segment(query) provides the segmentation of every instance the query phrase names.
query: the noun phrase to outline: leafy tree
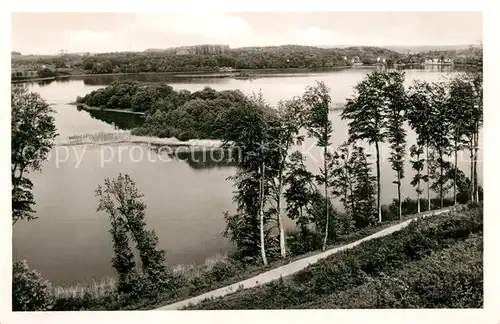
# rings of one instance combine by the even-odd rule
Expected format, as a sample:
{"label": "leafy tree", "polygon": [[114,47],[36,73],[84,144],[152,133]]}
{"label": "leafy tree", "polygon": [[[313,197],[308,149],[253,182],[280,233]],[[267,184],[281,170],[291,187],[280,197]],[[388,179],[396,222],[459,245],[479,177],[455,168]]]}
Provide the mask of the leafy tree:
{"label": "leafy tree", "polygon": [[348,119],[348,124],[349,142],[353,143],[360,139],[366,141],[371,145],[375,144],[377,158],[376,162],[377,178],[377,200],[378,218],[379,224],[382,220],[380,197],[381,186],[380,183],[380,154],[379,143],[385,142],[384,121],[385,117],[384,114],[388,99],[386,97],[387,92],[385,90],[387,82],[385,72],[381,71],[374,71],[366,76],[364,80],[359,83],[354,87],[355,93],[353,97],[347,99],[347,103],[342,113],[342,119]]}
{"label": "leafy tree", "polygon": [[349,162],[352,169],[352,191],[350,199],[353,203],[354,212],[353,213],[353,218],[356,228],[362,228],[375,223],[377,219],[377,215],[375,195],[375,186],[376,178],[371,175],[371,166],[367,158],[371,156],[365,153],[363,148],[359,146],[354,146],[352,152]]}
{"label": "leafy tree", "polygon": [[226,213],[225,217],[227,226],[225,235],[235,242],[242,256],[249,261],[255,261],[259,255],[263,263],[267,264],[266,248],[267,234],[266,226],[269,220],[269,213],[265,210],[268,206],[270,187],[270,179],[273,175],[273,168],[276,164],[276,150],[272,149],[270,133],[270,124],[273,117],[273,112],[260,95],[250,97],[248,101],[241,105],[235,106],[225,113],[226,123],[222,128],[223,137],[227,145],[237,148],[240,152],[237,174],[229,179],[234,181],[236,190],[233,200],[237,203],[237,213],[233,215]]}
{"label": "leafy tree", "polygon": [[51,309],[54,303],[54,299],[52,295],[50,283],[42,277],[38,271],[30,269],[26,261],[26,260],[14,262],[13,267],[12,290],[12,307],[13,311],[46,311]]}
{"label": "leafy tree", "polygon": [[444,158],[450,154],[451,143],[449,136],[452,127],[450,122],[449,99],[449,93],[446,82],[432,82],[429,88],[430,91],[431,113],[429,117],[430,131],[431,131],[429,141],[433,150],[430,162],[431,173],[429,177],[435,181],[430,188],[434,190],[438,193],[441,203],[441,209],[444,205],[444,196],[447,190],[447,178],[444,173],[448,163]]}
{"label": "leafy tree", "polygon": [[417,213],[420,214],[421,210],[421,196],[423,192],[421,188],[421,182],[428,182],[428,175],[423,175],[422,173],[424,166],[424,161],[426,161],[422,158],[423,152],[423,146],[412,145],[410,149],[410,154],[411,158],[413,158],[410,162],[412,166],[416,173],[412,179],[411,185],[416,187],[417,199]]}
{"label": "leafy tree", "polygon": [[287,166],[284,181],[287,186],[287,188],[284,193],[287,205],[286,209],[288,217],[295,221],[301,231],[303,240],[307,232],[307,226],[311,220],[307,212],[307,207],[311,200],[312,195],[316,192],[316,187],[314,183],[314,175],[305,167],[305,156],[299,151],[295,151],[290,156]]}
{"label": "leafy tree", "polygon": [[14,225],[19,220],[29,220],[37,219],[32,208],[35,203],[32,191],[33,186],[32,181],[25,176],[30,172],[40,170],[43,163],[48,157],[50,151],[54,144],[54,140],[57,135],[54,117],[52,115],[54,112],[46,102],[41,98],[39,94],[28,91],[26,87],[11,87],[11,168],[12,190],[12,220]]}
{"label": "leafy tree", "polygon": [[[450,114],[449,118],[451,125],[451,136],[453,143],[452,148],[454,155],[453,197],[455,205],[457,202],[457,194],[458,160],[457,156],[459,151],[463,149],[463,144],[470,143],[469,149],[471,154],[471,162],[473,159],[473,150],[474,144],[473,140],[475,132],[474,104],[475,106],[474,89],[473,84],[464,75],[460,75],[452,80],[449,85],[450,89],[449,104],[450,105],[449,110]],[[469,135],[469,140],[466,139],[466,135]],[[473,174],[473,170],[471,170],[471,175]]]}
{"label": "leafy tree", "polygon": [[391,151],[389,160],[393,169],[396,173],[396,180],[392,182],[397,185],[398,200],[399,208],[399,218],[402,218],[401,182],[404,177],[404,160],[406,152],[406,132],[404,128],[404,123],[406,119],[407,102],[404,85],[404,73],[397,71],[387,71],[384,76],[386,79],[387,85],[385,89],[388,103],[386,107],[385,120],[386,131],[385,136],[390,145]]}
{"label": "leafy tree", "polygon": [[275,203],[275,207],[279,232],[280,251],[282,258],[286,257],[286,250],[285,233],[282,214],[283,210],[282,202],[285,180],[285,174],[289,152],[292,145],[302,143],[303,137],[298,135],[300,130],[305,123],[305,109],[301,100],[297,98],[279,103],[277,111],[277,117],[276,122],[270,125],[269,140],[271,143],[271,148],[276,150],[276,166],[273,167],[275,175],[271,178],[271,187]]}
{"label": "leafy tree", "polygon": [[146,206],[142,200],[143,196],[137,189],[134,181],[126,174],[124,175],[120,173],[115,179],[106,178],[103,186],[99,185],[96,190],[96,195],[99,199],[98,211],[104,211],[109,214],[111,222],[111,232],[115,254],[113,265],[119,274],[120,278],[120,287],[128,293],[127,289],[133,289],[133,282],[136,274],[135,263],[131,249],[128,244],[128,234],[135,241],[142,265],[142,270],[151,286],[158,292],[171,288],[174,282],[171,273],[167,268],[165,262],[165,251],[156,249],[158,238],[153,230],[146,230],[145,214]]}
{"label": "leafy tree", "polygon": [[431,84],[425,81],[414,81],[407,94],[409,105],[408,104],[407,118],[410,126],[417,133],[417,147],[425,147],[426,155],[426,175],[419,178],[423,181],[427,183],[427,199],[428,205],[427,210],[431,210],[430,187],[430,151],[429,153],[432,128],[431,119],[433,112],[431,93],[432,91]]}
{"label": "leafy tree", "polygon": [[331,171],[331,181],[330,185],[333,191],[332,192],[335,197],[339,197],[343,205],[347,220],[353,220],[356,210],[355,205],[355,200],[353,196],[353,177],[354,170],[350,158],[350,147],[348,142],[345,142],[335,151],[328,167]]}
{"label": "leafy tree", "polygon": [[[335,242],[343,230],[341,226],[342,224],[340,220],[339,214],[335,209],[330,199],[327,200],[323,194],[319,191],[314,191],[310,197],[310,200],[306,208],[310,220],[314,225],[317,233],[323,235],[322,247],[324,250],[324,233],[327,232],[328,242]],[[329,219],[324,218],[325,213],[325,209],[328,209]]]}
{"label": "leafy tree", "polygon": [[[330,181],[330,175],[328,171],[328,162],[332,155],[328,151],[328,147],[330,144],[331,134],[333,130],[331,122],[328,117],[330,102],[331,104],[330,89],[322,82],[317,82],[315,86],[309,87],[306,90],[303,96],[304,103],[308,108],[308,118],[306,127],[309,135],[317,140],[317,146],[322,147],[323,149],[323,166],[318,177],[318,182],[324,186],[324,194],[326,201],[329,201],[328,194],[328,185]],[[329,212],[328,204],[325,204],[325,228],[323,246],[323,250],[325,250],[328,238]]]}
{"label": "leafy tree", "polygon": [[[469,74],[469,77],[473,85],[474,93],[474,100],[472,125],[474,130],[473,134],[474,144],[473,174],[474,191],[473,189],[474,201],[479,202],[479,190],[477,170],[477,164],[479,145],[479,132],[482,126],[483,118],[483,85],[482,62],[482,55],[481,55],[480,62],[479,70]],[[481,53],[482,54],[482,46],[481,48]]]}

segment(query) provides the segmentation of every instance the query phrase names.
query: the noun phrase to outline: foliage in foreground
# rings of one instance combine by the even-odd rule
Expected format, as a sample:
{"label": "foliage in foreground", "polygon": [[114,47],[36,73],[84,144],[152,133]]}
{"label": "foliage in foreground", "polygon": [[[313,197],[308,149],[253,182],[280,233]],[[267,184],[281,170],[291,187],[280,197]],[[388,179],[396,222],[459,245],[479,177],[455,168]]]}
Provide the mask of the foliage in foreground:
{"label": "foliage in foreground", "polygon": [[458,242],[443,250],[435,252],[421,260],[408,263],[396,271],[383,273],[375,277],[371,276],[366,283],[328,296],[300,306],[300,308],[390,308],[481,308],[483,304],[483,241],[481,236],[474,234],[462,242]]}
{"label": "foliage in foreground", "polygon": [[13,311],[31,311],[50,310],[55,302],[51,292],[51,286],[49,282],[44,279],[38,271],[29,269],[28,263],[24,260],[22,261],[18,261],[13,264],[12,298],[12,307]]}
{"label": "foliage in foreground", "polygon": [[[472,208],[474,209],[451,213],[413,222],[406,228],[389,236],[362,243],[353,249],[338,253],[306,268],[285,281],[281,280],[259,287],[239,292],[222,298],[206,301],[191,309],[267,309],[300,308],[307,304],[333,294],[337,294],[367,284],[376,280],[386,280],[383,274],[409,270],[401,270],[408,264],[415,269],[411,264],[421,260],[425,262],[442,259],[429,257],[432,253],[438,253],[465,240],[472,234],[482,235],[482,208]],[[430,297],[444,300],[440,306],[453,307],[474,307],[482,302],[482,294],[477,290],[482,288],[476,275],[470,277],[471,271],[466,271],[464,277],[466,284],[461,284],[462,273],[455,267],[457,272],[455,277],[448,275],[441,279],[441,297],[426,296],[422,290],[424,300],[417,305],[430,305]],[[430,278],[438,277],[441,273],[437,270],[429,274]],[[443,296],[454,296],[460,301],[445,300]],[[463,296],[457,294],[457,285],[461,286]],[[475,268],[478,264],[471,261],[470,267]],[[422,289],[426,290],[424,281],[420,281]],[[428,293],[437,293],[436,288]],[[467,260],[476,260],[474,256]]]}
{"label": "foliage in foreground", "polygon": [[29,221],[37,218],[33,207],[35,203],[33,192],[33,183],[27,176],[28,173],[35,171],[40,171],[43,163],[47,158],[57,135],[56,131],[55,120],[52,114],[54,112],[47,102],[44,101],[38,93],[31,92],[24,86],[11,87],[11,169],[12,191],[12,218],[13,224],[20,220],[25,220]]}

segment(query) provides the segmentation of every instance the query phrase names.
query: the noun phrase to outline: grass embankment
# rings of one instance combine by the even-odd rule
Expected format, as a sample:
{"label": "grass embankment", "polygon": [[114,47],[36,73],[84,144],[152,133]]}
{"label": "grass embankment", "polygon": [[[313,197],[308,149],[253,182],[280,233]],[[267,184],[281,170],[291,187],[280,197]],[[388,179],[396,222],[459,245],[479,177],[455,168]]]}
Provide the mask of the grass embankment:
{"label": "grass embankment", "polygon": [[[54,292],[57,302],[53,310],[85,310],[140,309],[152,309],[182,300],[244,280],[294,261],[320,253],[322,252],[318,250],[299,255],[290,255],[285,259],[279,259],[266,266],[258,264],[243,264],[234,260],[227,256],[217,256],[207,260],[203,265],[179,265],[173,268],[174,272],[184,283],[183,287],[173,295],[169,294],[161,295],[155,298],[140,298],[132,302],[128,301],[121,301],[115,292],[117,281],[113,278],[105,278],[98,282],[94,282],[90,285],[78,285],[67,287],[55,287]],[[387,221],[376,226],[366,228],[340,237],[329,245],[328,249],[347,244],[368,236],[383,229],[398,224],[416,215],[404,216],[402,220]],[[433,209],[437,209],[437,205],[433,204]],[[390,216],[388,210],[386,217]]]}
{"label": "grass embankment", "polygon": [[406,228],[389,236],[375,239],[361,244],[355,248],[335,254],[310,266],[294,275],[263,286],[237,292],[224,297],[206,301],[186,309],[274,309],[297,308],[441,308],[472,308],[483,307],[482,242],[483,215],[482,208],[477,207],[472,209],[457,211],[413,222]]}

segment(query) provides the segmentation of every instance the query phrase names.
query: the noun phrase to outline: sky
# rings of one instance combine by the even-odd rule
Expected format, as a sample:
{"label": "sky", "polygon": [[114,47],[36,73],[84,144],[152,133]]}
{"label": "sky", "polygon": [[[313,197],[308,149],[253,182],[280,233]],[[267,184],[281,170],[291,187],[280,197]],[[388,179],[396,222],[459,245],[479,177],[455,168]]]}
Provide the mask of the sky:
{"label": "sky", "polygon": [[321,46],[350,45],[361,46],[460,45],[477,44],[482,41],[482,14],[478,12],[302,12],[250,12],[238,13],[216,12],[178,13],[13,13],[11,34],[12,50],[27,54],[54,54],[63,49],[69,52],[93,52],[140,51],[150,48],[163,48],[202,44],[224,44],[232,47],[282,45],[289,44]]}

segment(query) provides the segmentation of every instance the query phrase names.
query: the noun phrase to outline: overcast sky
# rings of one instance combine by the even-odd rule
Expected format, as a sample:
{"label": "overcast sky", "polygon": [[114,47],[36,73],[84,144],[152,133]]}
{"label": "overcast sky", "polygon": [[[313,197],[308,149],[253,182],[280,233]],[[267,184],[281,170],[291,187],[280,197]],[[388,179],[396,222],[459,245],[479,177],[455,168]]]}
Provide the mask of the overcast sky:
{"label": "overcast sky", "polygon": [[478,44],[482,39],[482,13],[454,12],[445,13],[431,12],[359,12],[343,13],[337,12],[305,13],[260,13],[256,12],[236,13],[208,13],[175,13],[153,14],[139,13],[135,14],[119,13],[12,13],[12,50],[19,51],[24,54],[51,54],[63,49],[73,52],[100,52],[138,50],[200,44],[225,44],[235,47],[245,46],[294,44],[305,45],[370,45],[374,46],[393,45],[457,45]]}

